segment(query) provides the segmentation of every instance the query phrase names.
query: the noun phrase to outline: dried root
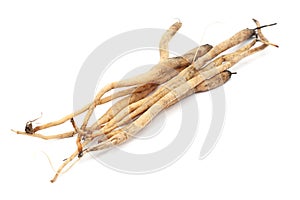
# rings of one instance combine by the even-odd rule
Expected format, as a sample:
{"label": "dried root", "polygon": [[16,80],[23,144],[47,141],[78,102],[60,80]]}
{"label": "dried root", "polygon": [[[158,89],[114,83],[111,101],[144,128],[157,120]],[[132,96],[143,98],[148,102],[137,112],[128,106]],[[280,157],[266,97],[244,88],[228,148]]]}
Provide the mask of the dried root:
{"label": "dried root", "polygon": [[[264,27],[274,25],[274,24],[263,26],[256,20],[254,20],[257,27],[253,29],[243,29],[228,39],[213,47],[207,44],[193,49],[182,56],[178,57],[169,58],[168,44],[172,38],[180,28],[182,24],[178,21],[170,27],[162,37],[159,45],[160,49],[160,61],[147,72],[138,76],[124,80],[113,82],[103,87],[98,93],[93,101],[81,109],[58,120],[39,126],[33,128],[32,124],[35,120],[27,122],[25,131],[14,131],[19,134],[23,134],[44,139],[60,139],[70,137],[77,135],[76,141],[77,149],[60,167],[51,182],[55,181],[65,167],[71,163],[76,157],[79,159],[88,152],[106,149],[122,143],[133,137],[147,125],[157,115],[163,110],[178,102],[184,98],[196,93],[208,91],[220,86],[227,82],[231,77],[232,73],[228,70],[242,59],[264,49],[270,45],[278,47],[267,40],[260,30]],[[39,133],[39,131],[70,121],[72,125],[73,130],[60,134],[47,136]],[[121,98],[104,113],[94,124],[88,125],[90,118],[96,107],[119,98]],[[73,118],[85,112],[85,117],[83,122],[79,128],[75,123]],[[225,54],[220,56],[220,54],[237,45],[241,45],[249,40],[249,42],[233,52]],[[130,87],[106,97],[102,97],[108,92],[114,88]],[[93,141],[98,141],[98,144],[90,146]],[[257,42],[262,42],[260,46],[254,47]]]}

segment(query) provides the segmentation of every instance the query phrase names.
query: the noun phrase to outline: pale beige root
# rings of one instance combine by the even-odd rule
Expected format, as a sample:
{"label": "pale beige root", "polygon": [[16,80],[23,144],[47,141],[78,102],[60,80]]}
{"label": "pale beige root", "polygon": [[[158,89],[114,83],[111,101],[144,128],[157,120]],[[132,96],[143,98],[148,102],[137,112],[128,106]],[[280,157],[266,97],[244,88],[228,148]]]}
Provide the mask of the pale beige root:
{"label": "pale beige root", "polygon": [[[101,130],[101,134],[104,134],[118,127],[127,123],[139,114],[141,114],[145,109],[137,114],[132,115],[132,113],[131,112],[135,110],[138,106],[142,105],[145,101],[143,100],[138,104],[132,105],[132,103],[135,103],[137,99],[138,100],[143,99],[139,97],[139,99],[134,98],[135,100],[131,102],[128,98],[124,99],[123,99],[116,103],[109,109],[107,113],[106,113],[99,119],[97,123],[96,123],[87,130],[92,131],[93,131],[100,128],[104,128]],[[221,85],[229,80],[231,74],[228,70],[224,72],[217,75],[211,79],[204,81],[196,87],[194,91],[191,90],[192,93],[195,92],[202,92],[210,90],[215,88]],[[104,127],[99,127],[99,125],[102,125],[109,121],[109,123]],[[149,93],[153,90],[149,91],[146,89],[144,90],[148,93]],[[124,110],[120,113],[120,112],[122,108],[125,108]],[[124,119],[124,116],[128,116],[128,117]],[[126,108],[125,107],[130,105],[131,106]],[[121,106],[117,105],[121,103]],[[117,115],[119,113],[121,114]]]}
{"label": "pale beige root", "polygon": [[112,107],[107,110],[107,112],[102,115],[92,126],[88,128],[89,131],[93,131],[100,128],[103,124],[108,122],[124,108],[129,105],[138,101],[142,99],[149,94],[154,90],[155,90],[158,85],[156,84],[149,83],[147,84],[146,84],[136,88],[137,89],[132,92],[131,96],[126,97],[122,99],[115,103]]}
{"label": "pale beige root", "polygon": [[257,40],[255,39],[254,38],[251,42],[242,47],[236,51],[225,55],[223,55],[215,59],[211,62],[203,67],[199,70],[199,73],[210,70],[218,66],[227,61],[229,61],[233,59],[234,57],[247,50],[248,50],[256,44]]}
{"label": "pale beige root", "polygon": [[[80,154],[80,153],[77,149],[70,157],[66,159],[63,163],[58,169],[55,174],[54,177],[50,180],[52,183],[56,181],[59,175],[62,174],[62,170],[70,163],[74,160],[74,158],[78,157],[79,160],[82,156],[83,155],[79,156]],[[82,147],[84,147],[91,141],[89,140],[85,141],[82,145]]]}
{"label": "pale beige root", "polygon": [[[130,89],[127,91],[121,92],[113,96],[106,97],[103,101],[100,101],[99,98],[91,103],[85,106],[81,109],[62,118],[58,120],[38,126],[37,125],[34,129],[34,133],[40,130],[41,130],[62,124],[74,117],[83,113],[90,108],[109,101],[115,98],[126,95],[126,94],[130,93]],[[160,67],[167,66],[169,66],[169,63],[173,63],[173,67],[179,67],[175,64],[181,65],[185,63],[187,67],[190,63],[191,57],[198,57],[202,55],[207,52],[211,47],[210,45],[205,45],[202,47],[200,47],[200,51],[198,53],[197,48],[193,49],[184,55],[180,57],[171,58],[165,60]],[[177,22],[171,26],[169,31],[168,29],[165,34],[162,38],[161,45],[162,49],[164,49],[164,52],[168,49],[168,44],[165,42],[168,42],[171,38],[181,26],[181,22]],[[103,89],[108,91],[114,88],[116,83],[110,83],[112,84],[108,85]],[[162,52],[162,56],[167,54]],[[139,84],[144,84],[141,80]],[[163,82],[167,79],[164,77],[162,78],[164,78]],[[130,82],[129,85],[127,83],[127,87],[128,86],[131,86]],[[140,79],[142,80],[146,77],[144,77]],[[126,86],[126,81],[124,79],[125,84]],[[151,80],[147,81],[151,83]],[[153,80],[156,81],[155,77]],[[206,52],[201,52],[202,50]],[[153,71],[151,75],[149,76],[153,75]],[[155,68],[159,68],[158,66]],[[124,83],[120,83],[121,85]],[[162,73],[159,74],[162,75]],[[93,104],[93,106],[90,105]],[[183,66],[178,66],[181,67]],[[177,70],[172,70],[175,71]],[[133,78],[134,79],[137,77]],[[115,86],[118,87],[120,86]]]}
{"label": "pale beige root", "polygon": [[[101,143],[95,146],[90,147],[85,150],[86,152],[103,150],[103,149],[111,147],[115,145],[118,145],[124,142],[130,137],[134,134],[127,134],[130,132],[129,128],[122,128],[118,130],[116,130],[106,135],[106,139],[105,140],[101,140]],[[232,73],[230,71],[226,70],[209,79],[205,80],[198,85],[194,88],[188,90],[188,92],[183,96],[186,97],[194,93],[203,92],[205,92],[216,88],[222,85],[228,81],[231,77]],[[169,107],[175,104],[178,101],[167,101],[166,105],[164,109]],[[97,133],[93,134],[93,138],[98,137],[98,136],[103,134],[103,132],[102,132],[97,135]],[[154,117],[149,117],[147,119],[151,119]],[[142,126],[146,126],[143,123]]]}
{"label": "pale beige root", "polygon": [[[106,140],[102,141],[97,145],[90,147],[84,150],[83,153],[86,153],[92,151],[97,151],[112,147],[113,146],[121,144],[125,142],[136,134],[144,127],[162,110],[175,103],[186,96],[193,88],[197,88],[205,79],[204,77],[212,77],[213,80],[215,76],[211,75],[217,72],[224,73],[224,69],[225,71],[243,58],[256,52],[265,49],[264,45],[260,46],[253,49],[250,49],[244,52],[238,57],[234,59],[221,64],[217,70],[213,69],[206,71],[204,76],[199,74],[188,81],[187,80],[187,84],[184,84],[176,88],[163,97],[146,111],[138,118],[133,122],[128,125],[117,130],[115,130],[107,134]],[[56,173],[56,178],[60,174]]]}
{"label": "pale beige root", "polygon": [[195,93],[206,92],[214,89],[219,87],[223,85],[228,81],[229,81],[233,73],[227,70],[224,71],[218,74],[213,77],[202,82],[198,85],[195,88],[193,92]]}
{"label": "pale beige root", "polygon": [[[222,73],[222,71],[218,70],[211,69],[206,72],[207,74],[206,76],[198,75],[194,78],[179,86],[169,92],[157,101],[147,110],[138,118],[130,124],[120,129],[110,132],[107,136],[108,139],[97,145],[89,148],[86,150],[87,152],[100,150],[107,146],[111,146],[112,142],[115,146],[124,142],[130,137],[131,137],[140,131],[144,127],[159,113],[164,109],[180,100],[185,97],[186,97],[189,92],[198,85],[207,79],[203,77],[215,77],[209,74],[217,73],[215,71],[221,71],[218,73]],[[226,68],[229,68],[229,65],[233,65],[243,57],[239,57],[239,59],[235,59],[234,61],[230,62],[229,61],[218,67],[225,71],[224,65],[226,64]],[[191,75],[195,74],[196,70],[195,72]],[[96,137],[98,135],[93,135]]]}
{"label": "pale beige root", "polygon": [[[181,85],[168,93],[158,101],[133,122],[128,125],[117,130],[115,130],[106,135],[108,139],[96,145],[88,148],[83,151],[85,152],[102,150],[108,148],[114,145],[118,145],[126,141],[140,131],[144,127],[162,110],[175,103],[182,98],[186,96],[191,90],[191,88],[196,88],[208,78],[206,77],[213,77],[208,80],[215,78],[214,74],[218,74],[218,72],[224,73],[226,70],[235,64],[243,58],[261,50],[262,50],[266,47],[265,44],[262,45],[253,49],[245,48],[245,50],[235,57],[229,59],[229,57],[221,62],[219,62],[220,65],[216,69],[212,68],[203,72],[204,74],[200,73],[187,81],[186,84]],[[247,45],[252,47],[256,42],[253,41]]]}
{"label": "pale beige root", "polygon": [[[197,58],[201,56],[207,52],[208,50],[212,48],[210,45],[204,45],[200,47],[200,51],[197,51],[198,48],[195,48],[189,51],[184,55],[181,57],[176,57],[168,59],[164,64],[166,68],[170,68],[168,63],[171,63],[174,70],[169,70],[173,72],[170,74],[166,73],[168,72],[164,72],[168,75],[163,76],[165,75],[162,73],[160,75],[160,80],[157,76],[152,77],[153,81],[154,82],[158,82],[156,83],[160,84],[168,80],[170,75],[175,76],[176,70],[178,74],[178,72],[177,68],[184,68],[190,64],[189,62],[193,59],[191,58],[196,55]],[[58,120],[54,121],[38,126],[37,126],[33,129],[34,133],[41,130],[45,129],[62,124],[71,119],[85,112],[90,108],[92,104],[96,104],[95,106],[103,104],[108,102],[119,97],[125,96],[131,94],[131,93],[139,88],[139,86],[136,87],[123,90],[102,99],[96,99],[98,100],[89,104],[88,104],[79,110],[73,113],[69,114]],[[141,80],[146,80],[143,76]],[[156,77],[156,81],[154,80],[155,78]],[[151,79],[149,82],[151,83]]]}
{"label": "pale beige root", "polygon": [[[154,97],[152,96],[146,99],[142,99],[142,100],[134,104],[132,104],[128,107],[126,107],[122,104],[122,108],[126,108],[122,110],[118,109],[114,109],[118,112],[111,113],[110,111],[110,115],[107,113],[103,115],[97,123],[102,125],[103,123],[108,122],[103,128],[101,132],[104,134],[114,129],[119,126],[129,122],[132,119],[142,113],[153,104],[160,98],[162,97],[163,93],[160,93],[160,95]],[[95,130],[95,123],[92,127],[87,130]],[[178,68],[178,72],[182,71],[185,68]],[[122,103],[125,103],[126,102],[122,100]],[[139,107],[138,111],[135,109]],[[192,54],[194,54],[193,49]],[[114,106],[117,105],[116,103]],[[242,50],[241,48],[240,51]]]}
{"label": "pale beige root", "polygon": [[[205,45],[198,47],[191,50],[184,55],[180,57],[176,57],[168,59],[167,61],[154,67],[151,71],[139,76],[139,79],[148,82],[144,85],[152,84],[151,85],[155,84],[156,85],[164,83],[177,74],[190,64],[194,55],[197,58],[201,56],[207,52],[212,48],[210,45]],[[112,113],[111,111],[115,108],[111,108],[107,113],[102,116],[97,122],[98,126],[106,122],[111,119]],[[130,110],[130,112],[137,107],[144,103],[144,101],[141,101],[136,104],[131,106],[130,109],[126,109],[126,110],[122,112],[122,115],[126,115]],[[121,102],[122,106],[118,106],[114,115],[118,114],[120,112],[120,108],[125,108],[124,103],[127,101],[125,100]],[[135,77],[130,79],[126,79],[125,82],[129,80],[130,84],[138,84],[137,80]],[[96,105],[99,105],[98,101],[103,102],[108,102],[107,97],[96,101]],[[128,91],[134,91],[135,89],[139,90],[139,86],[134,88],[126,89],[126,95]],[[86,128],[86,130],[95,130],[97,125],[93,124],[91,128]],[[122,96],[118,94],[119,93],[124,93],[123,91],[117,92],[118,96]],[[163,69],[164,70],[160,70],[164,64],[165,65]],[[87,117],[84,121],[87,123]],[[119,84],[123,84],[121,80]],[[85,123],[83,123],[84,127],[86,127]],[[152,74],[153,71],[156,74]],[[113,122],[109,123],[112,124]],[[89,119],[89,113],[88,116]]]}
{"label": "pale beige root", "polygon": [[145,111],[159,99],[162,97],[163,97],[163,93],[159,93],[160,96],[156,95],[154,97],[151,95],[140,100],[136,102],[131,104],[124,108],[116,115],[102,128],[101,127],[101,132],[104,133],[104,134],[109,132],[121,125],[129,121],[135,117],[133,116],[135,116]]}
{"label": "pale beige root", "polygon": [[[231,77],[232,72],[225,70],[227,71],[222,72],[211,78],[202,82],[198,86],[191,90],[189,92],[186,96],[188,96],[194,93],[205,92],[211,90],[220,86],[227,82]],[[127,120],[123,118],[121,121],[112,123],[110,127],[110,128],[103,129],[105,128],[103,127],[101,127],[102,129],[98,131],[93,133],[93,138],[98,137],[104,135],[118,127],[124,125],[130,121],[131,120],[125,121]],[[102,137],[101,141],[103,141],[108,138],[105,135],[104,140]],[[177,102],[173,102],[173,103],[168,105],[167,107],[171,106],[172,105]],[[128,114],[130,113],[128,109]]]}
{"label": "pale beige root", "polygon": [[[101,130],[103,135],[113,130],[119,126],[123,125],[127,123],[131,120],[139,115],[149,108],[170,91],[179,86],[186,83],[187,79],[188,80],[196,74],[200,73],[196,68],[201,68],[196,64],[200,64],[196,62],[193,66],[193,64],[188,67],[189,68],[184,69],[185,73],[180,72],[177,76],[167,82],[151,95],[125,108],[121,111],[104,126]],[[199,71],[201,72],[205,70],[209,70],[213,68],[222,63],[231,59],[236,55],[252,47],[256,42],[254,39],[253,41],[233,53],[225,55],[221,57],[216,59],[212,62]],[[244,32],[241,32],[244,38],[249,38],[244,36]],[[222,49],[218,51],[225,51],[225,49]],[[227,44],[225,48],[228,48]],[[206,53],[203,57],[206,57]],[[202,57],[198,58],[202,60]],[[220,47],[217,48],[220,49]]]}
{"label": "pale beige root", "polygon": [[89,104],[85,106],[79,110],[64,117],[56,121],[55,121],[48,123],[38,126],[37,126],[33,129],[34,131],[34,133],[40,130],[41,130],[55,126],[62,124],[67,121],[76,116],[81,114],[86,111],[87,111],[87,110],[90,106],[90,104]]}
{"label": "pale beige root", "polygon": [[[209,79],[207,79],[203,81],[198,85],[187,92],[183,97],[184,98],[189,96],[193,94],[193,93],[197,93],[206,92],[212,90],[225,84],[231,77],[232,73],[230,71],[226,70],[216,75]],[[168,103],[166,107],[167,108],[177,103],[177,101],[173,101]]]}
{"label": "pale beige root", "polygon": [[[209,79],[207,79],[203,81],[198,85],[194,88],[190,89],[183,97],[184,98],[189,96],[193,94],[194,93],[198,93],[210,91],[225,84],[227,82],[228,82],[231,77],[231,76],[233,73],[228,70],[226,70],[216,75]],[[167,108],[177,103],[177,101],[173,101],[168,103],[166,107]]]}
{"label": "pale beige root", "polygon": [[[262,50],[261,48],[256,48],[256,50],[247,52],[235,59],[231,61],[225,63],[218,66],[216,70],[214,69],[204,72],[204,74],[200,74],[195,77],[191,79],[185,84],[181,85],[168,93],[153,105],[133,122],[130,124],[117,130],[115,130],[106,135],[110,139],[104,142],[112,142],[113,139],[119,142],[118,144],[125,142],[128,138],[132,137],[140,131],[158,114],[164,109],[168,107],[168,105],[173,104],[179,101],[183,98],[186,97],[190,90],[195,87],[203,81],[205,80],[205,77],[213,77],[213,74],[226,70],[235,64],[243,58],[255,52]],[[97,150],[97,147],[93,147],[93,149]],[[118,134],[121,134],[119,138]],[[92,149],[87,150],[91,151]]]}
{"label": "pale beige root", "polygon": [[[154,103],[156,102],[166,94],[183,83],[184,83],[196,74],[200,68],[202,68],[205,63],[210,60],[214,58],[221,53],[229,48],[241,43],[252,37],[254,33],[254,29],[244,29],[233,36],[224,42],[221,43],[215,47],[214,47],[207,53],[200,57],[195,61],[195,65],[191,65],[180,72],[179,74],[168,81],[153,94],[153,95],[146,97],[147,99],[146,103],[141,106],[140,108],[136,109],[134,115],[136,115],[142,112]],[[197,61],[201,60],[201,62]]]}
{"label": "pale beige root", "polygon": [[[232,73],[226,70],[226,71],[220,73],[209,79],[205,80],[192,90],[190,90],[186,96],[188,96],[194,93],[196,93],[208,91],[220,86],[227,82],[230,78]],[[101,134],[105,134],[110,131],[120,126],[124,125],[129,122],[140,114],[144,113],[145,110],[148,110],[144,107],[137,112],[132,112],[130,113],[131,110],[128,110],[128,112],[125,118],[124,118],[120,121],[116,121],[121,119],[119,118],[115,119],[115,121],[111,121],[111,125],[109,129],[106,126],[105,128],[107,129],[102,129],[101,132]],[[168,107],[172,105],[177,102],[171,102],[171,103]]]}
{"label": "pale beige root", "polygon": [[37,134],[39,133],[29,134],[28,133],[21,131],[19,131],[11,129],[11,131],[12,131],[18,134],[30,136],[39,138],[47,140],[52,139],[61,139],[71,137],[73,137],[76,133],[73,131],[66,132],[61,134],[49,135]]}
{"label": "pale beige root", "polygon": [[169,50],[168,46],[170,41],[172,38],[180,28],[181,28],[182,24],[181,22],[176,22],[165,32],[160,41],[159,47],[160,55],[160,62],[161,62],[169,58]]}
{"label": "pale beige root", "polygon": [[[145,104],[138,108],[134,112],[127,120],[136,116],[141,113],[145,110],[149,108],[153,103],[157,101],[163,96],[167,93],[188,80],[201,70],[206,62],[214,58],[224,51],[245,41],[252,37],[255,33],[255,29],[245,29],[240,31],[233,36],[221,43],[214,47],[207,53],[195,61],[195,65],[191,65],[183,70],[178,75],[167,82],[164,86],[159,88],[153,95],[149,96]],[[218,65],[226,61],[231,59],[242,52],[252,47],[256,42],[254,39],[252,42],[233,53],[225,55],[210,65],[208,65],[208,68],[203,70],[209,70]],[[262,40],[267,41],[264,37]],[[257,30],[260,31],[260,29]]]}
{"label": "pale beige root", "polygon": [[166,83],[170,87],[178,82],[184,82],[188,80],[192,77],[193,77],[195,73],[202,68],[207,62],[216,57],[221,53],[247,40],[252,37],[255,33],[254,29],[248,29],[248,28],[241,31],[240,31],[233,36],[223,42],[222,42],[214,47],[207,53],[201,57],[196,60],[195,63],[186,68],[175,77]]}
{"label": "pale beige root", "polygon": [[[125,124],[129,122],[134,118],[143,113],[153,105],[157,103],[163,97],[175,88],[184,84],[192,77],[196,75],[205,71],[209,71],[218,65],[222,64],[223,62],[227,62],[232,59],[239,54],[249,49],[256,43],[256,38],[250,43],[239,49],[236,52],[228,54],[216,59],[212,62],[207,65],[208,67],[202,67],[204,66],[199,67],[198,65],[202,65],[202,61],[201,63],[196,62],[187,68],[182,71],[190,70],[181,76],[182,72],[180,72],[177,76],[170,80],[164,85],[158,88],[158,90],[153,94],[145,98],[140,101],[125,108],[120,112],[105,125],[100,131],[100,135],[106,134],[120,126]],[[245,30],[249,30],[251,29],[246,29],[239,32],[232,37],[225,41],[229,42],[233,40],[233,38],[237,38],[241,34],[241,38],[247,39],[254,34],[253,31],[249,31],[249,35],[245,36]],[[228,49],[230,45],[224,45],[224,41],[220,44],[216,46],[219,52],[222,52]],[[209,77],[204,77],[203,81],[221,72],[214,72],[215,74],[209,73],[212,75]],[[239,43],[229,43],[232,45],[236,45]],[[203,57],[199,58],[207,57],[207,53]],[[242,42],[245,40],[240,40],[238,41]],[[211,56],[215,58],[215,55]],[[214,46],[211,51],[215,48]],[[196,70],[197,68],[201,71]]]}
{"label": "pale beige root", "polygon": [[125,87],[144,84],[149,83],[161,84],[169,80],[178,74],[177,68],[184,68],[189,66],[193,60],[195,56],[198,58],[206,54],[213,46],[206,44],[192,50],[188,52],[184,55],[179,57],[170,58],[163,61],[159,63],[153,67],[147,72],[134,77],[116,82],[113,82],[105,86],[99,91],[94,100],[94,103],[91,104],[85,117],[81,129],[85,129],[90,118],[98,102],[106,92],[116,88]]}
{"label": "pale beige root", "polygon": [[[62,124],[71,119],[87,111],[91,104],[92,103],[90,103],[79,110],[64,117],[56,121],[55,121],[38,126],[36,126],[33,130],[33,131],[36,135],[36,132],[41,130],[45,129]],[[145,86],[139,86],[141,87],[131,88],[122,91],[116,92],[116,93],[102,99],[95,103],[98,105],[106,103],[114,99],[124,96],[132,94],[134,92],[142,92]],[[56,137],[54,135],[49,137],[52,139],[56,139]],[[47,138],[49,136],[42,136]],[[21,133],[21,131],[17,131],[20,133]],[[57,137],[57,138],[61,138],[62,137]],[[28,133],[23,132],[26,134]]]}
{"label": "pale beige root", "polygon": [[[77,150],[59,167],[51,182],[54,182],[66,166],[72,166],[77,162],[72,162],[77,156],[79,160],[86,152],[103,150],[120,144],[135,136],[140,131],[157,115],[163,110],[171,106],[196,92],[208,91],[222,85],[230,79],[232,73],[227,70],[246,57],[264,49],[269,45],[273,45],[265,38],[261,32],[261,28],[259,22],[255,21],[257,29],[244,29],[225,41],[212,48],[210,45],[203,46],[203,52],[197,52],[197,48],[180,57],[169,58],[168,48],[168,44],[172,37],[180,28],[181,23],[173,24],[161,39],[165,42],[160,42],[160,63],[154,67],[148,72],[139,76],[137,80],[129,79],[111,83],[100,90],[93,102],[84,107],[80,110],[65,117],[57,121],[30,129],[36,131],[16,132],[20,134],[32,135],[34,137],[40,137],[46,139],[70,137],[77,134],[76,142],[77,146]],[[44,136],[35,132],[39,130],[60,124],[70,119],[75,131],[53,136]],[[89,114],[91,114],[96,106],[120,97],[124,97],[115,104],[95,123],[89,127],[86,126],[89,121]],[[255,35],[259,36],[235,52],[218,57],[224,51],[245,41]],[[87,111],[85,120],[80,129],[74,122],[73,117]],[[106,92],[112,89],[125,86],[131,86],[132,87],[103,98],[102,97]],[[264,43],[257,47],[253,47],[257,41]],[[98,140],[98,145],[89,146],[93,144]],[[196,53],[197,59],[193,60]]]}
{"label": "pale beige root", "polygon": [[[163,64],[168,68],[168,66],[171,62],[171,67],[176,69],[171,71],[177,73],[187,66],[188,66],[190,61],[191,61],[193,56],[197,53],[197,57],[201,56],[208,51],[212,47],[209,45],[204,45],[200,47],[200,51],[197,51],[197,48],[195,48],[186,53],[184,56],[180,57],[171,58]],[[55,135],[51,136],[49,136],[38,134],[36,132],[41,130],[62,124],[78,115],[82,114],[82,113],[86,112],[93,102],[87,105],[81,109],[62,118],[56,121],[55,121],[38,126],[37,125],[34,129],[35,137],[48,138],[54,139],[59,138],[61,138],[60,134],[56,136]],[[145,86],[138,86],[140,87],[131,88],[121,91],[117,92],[117,93],[96,101],[96,106],[107,102],[117,98],[120,97],[125,96],[132,93],[134,91],[135,91],[139,92],[143,90]],[[159,82],[158,83],[167,81],[170,77],[167,76],[171,74],[163,76],[165,74],[161,73],[160,77],[156,76],[152,77],[153,79],[157,77],[156,82]],[[150,84],[145,84],[147,88],[147,86],[155,84],[156,83],[148,83]],[[147,91],[143,91],[144,94]]]}
{"label": "pale beige root", "polygon": [[[107,92],[115,88],[122,87],[130,86],[139,84],[143,84],[151,82],[154,82],[151,80],[147,81],[143,81],[147,78],[151,77],[151,74],[145,73],[137,77],[135,77],[121,81],[117,82],[113,82],[103,87],[98,93],[95,98],[94,102],[95,103],[90,106],[88,111],[84,119],[84,121],[81,127],[81,129],[86,129],[87,124],[96,106],[96,101],[97,101],[102,98],[103,95]],[[160,68],[160,64],[163,61],[167,59],[169,55],[168,48],[168,44],[172,38],[180,28],[183,24],[176,22],[168,29],[162,37],[160,43],[160,62],[158,65],[153,67],[154,68]]]}
{"label": "pale beige root", "polygon": [[[191,86],[189,85],[189,81],[172,90],[156,102],[150,105],[149,103],[149,109],[143,109],[139,114],[143,113],[139,118],[124,128],[121,128],[121,132],[127,133],[133,135],[141,130],[144,126],[150,122],[153,117],[157,115],[160,111],[174,104],[184,98],[190,95],[194,92],[197,92],[203,90],[208,87],[214,88],[224,83],[222,83],[218,74],[221,74],[221,78],[223,76],[226,81],[230,78],[229,73],[226,69],[222,70],[223,71],[212,69],[206,72],[207,75],[201,75],[197,73],[199,83],[198,81],[197,85]],[[120,131],[119,130],[111,131],[127,123],[137,115],[133,114],[137,109],[144,108],[142,103],[141,106],[125,117],[120,121],[120,118],[115,118],[112,120],[98,132],[94,133],[92,137],[94,138],[104,134],[106,134],[107,139],[113,136]],[[230,63],[232,67],[238,60],[234,59],[233,57],[228,57],[226,64],[227,68]],[[254,45],[252,40],[249,44],[237,51],[241,53],[241,49],[245,51],[248,51],[250,47]],[[216,83],[208,83],[211,78]],[[229,58],[233,59],[233,61],[228,60]],[[223,69],[222,67],[218,66],[219,68]],[[221,66],[225,65],[221,63]],[[199,80],[199,77],[203,78]],[[189,80],[195,80],[193,78]],[[207,87],[204,87],[205,83]],[[243,57],[238,57],[241,59]],[[211,62],[214,63],[215,60]]]}
{"label": "pale beige root", "polygon": [[[259,28],[258,30],[258,36],[264,41],[263,44],[257,47],[252,48],[248,48],[253,46],[254,46],[256,40],[254,40],[247,45],[246,46],[247,48],[244,48],[244,51],[240,52],[234,56],[230,59],[218,66],[209,70],[204,71],[206,70],[201,71],[201,73],[190,80],[188,82],[191,87],[192,87],[198,84],[205,78],[214,76],[217,73],[219,73],[228,69],[237,63],[244,58],[260,51],[261,51],[266,48],[269,44],[266,44],[268,41],[261,32]],[[260,26],[258,22],[256,22],[256,23],[258,27]]]}
{"label": "pale beige root", "polygon": [[[213,77],[217,74],[221,73],[225,71],[244,58],[257,52],[262,50],[266,47],[266,43],[258,47],[252,49],[248,49],[255,44],[256,40],[251,41],[246,47],[242,48],[245,51],[239,51],[240,54],[233,57],[215,68],[205,71],[192,78],[185,83],[187,84],[183,84],[176,88],[171,91],[158,101],[146,111],[137,119],[132,123],[118,130],[113,131],[107,135],[108,138],[117,137],[116,135],[121,133],[123,138],[128,138],[134,135],[138,132],[150,122],[157,114],[170,105],[175,103],[179,101],[190,93],[191,89],[195,87],[208,78]],[[125,133],[126,137],[123,137]],[[124,142],[123,140],[120,141]]]}
{"label": "pale beige root", "polygon": [[111,95],[98,100],[96,103],[98,105],[100,105],[108,102],[118,98],[121,97],[127,96],[131,98],[133,98],[132,96],[133,94],[145,92],[145,90],[147,90],[154,87],[154,86],[158,84],[152,83],[149,83],[141,85],[134,87],[133,87],[123,90],[117,92]]}

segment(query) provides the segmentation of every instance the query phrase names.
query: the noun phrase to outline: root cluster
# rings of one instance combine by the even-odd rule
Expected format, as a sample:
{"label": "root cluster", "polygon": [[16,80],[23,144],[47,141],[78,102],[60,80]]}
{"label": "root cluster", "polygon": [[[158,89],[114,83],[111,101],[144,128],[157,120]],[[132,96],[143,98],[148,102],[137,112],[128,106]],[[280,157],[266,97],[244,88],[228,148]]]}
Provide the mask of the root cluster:
{"label": "root cluster", "polygon": [[[161,39],[159,46],[160,61],[147,72],[131,78],[110,83],[102,88],[98,93],[92,102],[80,109],[56,121],[53,121],[39,126],[33,127],[33,120],[26,123],[25,131],[13,131],[17,133],[45,139],[61,139],[76,136],[77,149],[60,167],[51,181],[54,182],[61,173],[64,168],[72,162],[75,158],[79,159],[87,153],[93,151],[98,151],[109,148],[122,143],[133,137],[139,132],[157,115],[163,110],[192,94],[211,90],[224,84],[230,79],[232,74],[228,69],[244,58],[257,52],[261,51],[270,45],[277,46],[270,43],[261,32],[261,28],[267,26],[261,26],[257,20],[254,20],[257,27],[253,29],[243,29],[228,39],[213,47],[207,44],[195,48],[178,57],[169,57],[168,45],[171,39],[181,27],[181,22],[174,23],[164,34]],[[114,104],[93,124],[89,123],[95,108],[115,99],[119,100]],[[67,122],[72,123],[72,130],[56,135],[47,135],[40,133],[44,130],[64,123]],[[82,114],[86,114],[83,123],[79,126],[74,122],[74,118]],[[239,44],[240,48],[232,52],[221,55],[219,54]],[[127,87],[109,96],[104,97],[107,92],[113,89]],[[95,142],[93,141],[97,141],[97,145],[88,145]],[[261,43],[258,47],[255,43]]]}

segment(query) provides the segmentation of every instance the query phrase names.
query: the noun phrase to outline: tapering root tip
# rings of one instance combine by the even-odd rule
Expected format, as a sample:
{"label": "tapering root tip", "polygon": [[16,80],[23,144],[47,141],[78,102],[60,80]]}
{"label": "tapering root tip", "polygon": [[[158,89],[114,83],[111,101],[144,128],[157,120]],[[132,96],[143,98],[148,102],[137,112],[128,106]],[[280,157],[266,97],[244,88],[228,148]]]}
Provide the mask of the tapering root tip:
{"label": "tapering root tip", "polygon": [[55,176],[49,181],[52,183],[54,183],[57,179],[59,174],[55,174]]}
{"label": "tapering root tip", "polygon": [[257,41],[262,42],[264,44],[276,47],[277,48],[279,48],[279,45],[271,43],[270,42],[257,39]]}

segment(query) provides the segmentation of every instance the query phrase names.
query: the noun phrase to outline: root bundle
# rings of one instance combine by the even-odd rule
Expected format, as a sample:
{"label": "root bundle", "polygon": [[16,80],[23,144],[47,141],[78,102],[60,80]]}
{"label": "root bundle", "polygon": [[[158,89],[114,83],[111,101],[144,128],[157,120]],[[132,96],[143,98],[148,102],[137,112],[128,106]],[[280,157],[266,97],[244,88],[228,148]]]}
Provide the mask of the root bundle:
{"label": "root bundle", "polygon": [[[139,132],[157,115],[163,110],[169,107],[192,94],[211,90],[224,84],[230,79],[232,74],[229,69],[244,58],[264,49],[269,45],[276,46],[268,41],[261,31],[261,28],[272,25],[261,26],[257,20],[253,20],[256,24],[256,28],[252,29],[247,28],[240,31],[228,39],[213,47],[208,44],[197,47],[178,57],[169,57],[168,43],[180,28],[182,24],[179,22],[174,23],[165,33],[162,37],[159,45],[160,61],[147,72],[131,78],[110,83],[102,88],[95,97],[94,100],[82,108],[58,120],[47,123],[39,126],[33,127],[34,119],[26,123],[25,131],[13,131],[17,133],[45,139],[61,139],[76,136],[77,149],[59,168],[51,181],[54,182],[66,166],[71,164],[75,158],[79,159],[87,153],[93,151],[98,151],[112,147],[123,143],[133,137]],[[90,119],[96,107],[111,101],[115,99],[119,99],[94,123],[89,125]],[[46,135],[41,132],[47,129],[67,122],[72,124],[72,129],[60,134],[52,135]],[[83,123],[79,126],[74,122],[75,116],[85,114]],[[108,96],[104,97],[106,93],[114,89],[126,87],[126,88]],[[220,54],[237,45],[242,47],[232,52],[221,55]],[[94,141],[98,141],[96,145],[88,145],[95,144]],[[256,43],[261,43],[258,47]]]}

